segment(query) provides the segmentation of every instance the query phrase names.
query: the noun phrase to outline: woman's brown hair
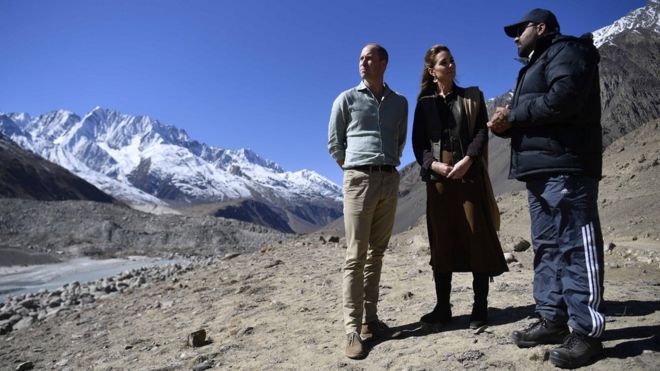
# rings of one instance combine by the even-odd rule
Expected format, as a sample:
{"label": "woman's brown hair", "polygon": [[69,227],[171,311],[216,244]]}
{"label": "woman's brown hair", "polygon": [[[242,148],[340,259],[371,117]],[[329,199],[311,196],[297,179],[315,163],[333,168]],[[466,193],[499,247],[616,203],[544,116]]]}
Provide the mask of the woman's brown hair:
{"label": "woman's brown hair", "polygon": [[429,69],[432,68],[435,62],[435,58],[437,54],[443,51],[451,54],[451,52],[447,46],[437,44],[439,45],[433,45],[426,53],[424,60],[424,67],[422,72],[420,92],[417,99],[421,98],[422,96],[426,96],[435,94],[437,90],[437,86],[433,81],[433,76],[429,73]]}

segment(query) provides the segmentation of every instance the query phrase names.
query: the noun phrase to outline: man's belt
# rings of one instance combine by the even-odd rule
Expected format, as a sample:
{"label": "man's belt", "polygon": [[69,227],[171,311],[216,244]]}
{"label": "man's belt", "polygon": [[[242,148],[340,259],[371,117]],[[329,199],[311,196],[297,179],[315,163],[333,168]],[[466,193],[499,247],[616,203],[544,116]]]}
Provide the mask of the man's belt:
{"label": "man's belt", "polygon": [[349,170],[357,170],[367,172],[395,172],[397,171],[395,166],[391,165],[359,165],[361,166],[356,166],[346,169]]}

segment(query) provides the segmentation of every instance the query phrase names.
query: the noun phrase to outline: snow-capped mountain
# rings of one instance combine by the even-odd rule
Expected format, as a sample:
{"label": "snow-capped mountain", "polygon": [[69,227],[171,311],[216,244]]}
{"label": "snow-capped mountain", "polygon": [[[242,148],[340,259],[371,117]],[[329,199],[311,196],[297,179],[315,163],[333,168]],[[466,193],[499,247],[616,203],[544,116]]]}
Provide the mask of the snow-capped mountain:
{"label": "snow-capped mountain", "polygon": [[598,48],[607,43],[611,43],[615,36],[627,30],[648,29],[654,30],[656,33],[660,33],[660,16],[659,12],[660,4],[660,0],[648,0],[646,7],[636,9],[625,16],[619,19],[612,24],[597,30],[593,32],[594,43]]}
{"label": "snow-capped mountain", "polygon": [[135,116],[97,107],[82,117],[68,111],[60,110],[34,117],[24,113],[0,114],[0,130],[21,146],[68,169],[108,193],[129,203],[171,205],[217,202],[239,199],[254,199],[284,208],[291,205],[321,205],[334,211],[330,214],[340,213],[341,188],[326,178],[310,170],[287,172],[274,162],[264,159],[249,149],[228,150],[209,146],[191,139],[185,131],[146,116]]}

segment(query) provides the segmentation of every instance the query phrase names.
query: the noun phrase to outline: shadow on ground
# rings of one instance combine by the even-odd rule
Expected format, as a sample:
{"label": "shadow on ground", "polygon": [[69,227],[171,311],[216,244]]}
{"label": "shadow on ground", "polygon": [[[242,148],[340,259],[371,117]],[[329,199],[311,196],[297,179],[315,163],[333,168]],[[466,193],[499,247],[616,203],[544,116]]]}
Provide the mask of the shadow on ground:
{"label": "shadow on ground", "polygon": [[[654,325],[631,327],[616,329],[606,330],[602,341],[609,341],[626,340],[610,348],[605,348],[605,356],[615,358],[623,359],[640,355],[645,351],[660,352],[660,325]],[[469,322],[469,315],[455,316],[449,324],[432,326],[418,322],[392,327],[391,329],[395,335],[392,339],[377,339],[365,343],[365,349],[367,354],[380,343],[414,337],[426,336],[431,334],[440,332],[467,329]],[[660,301],[644,301],[630,300],[628,301],[608,301],[605,305],[605,311],[606,317],[615,318],[609,322],[616,321],[616,317],[629,316],[646,316],[660,310]],[[517,322],[535,316],[533,304],[525,306],[500,308],[489,308],[489,326],[502,325]]]}

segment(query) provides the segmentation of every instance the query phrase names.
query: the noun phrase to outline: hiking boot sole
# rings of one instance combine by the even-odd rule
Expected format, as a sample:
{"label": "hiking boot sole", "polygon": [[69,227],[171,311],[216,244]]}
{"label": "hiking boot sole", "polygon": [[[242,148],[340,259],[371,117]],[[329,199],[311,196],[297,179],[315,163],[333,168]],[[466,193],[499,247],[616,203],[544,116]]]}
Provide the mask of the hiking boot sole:
{"label": "hiking boot sole", "polygon": [[365,358],[366,356],[365,352],[360,354],[346,354],[347,357],[351,359],[360,360]]}
{"label": "hiking boot sole", "polygon": [[585,359],[573,359],[568,357],[563,354],[557,352],[551,351],[549,357],[550,362],[555,366],[561,368],[568,369],[572,369],[582,367],[587,365],[601,356],[601,354],[597,353],[590,356]]}

